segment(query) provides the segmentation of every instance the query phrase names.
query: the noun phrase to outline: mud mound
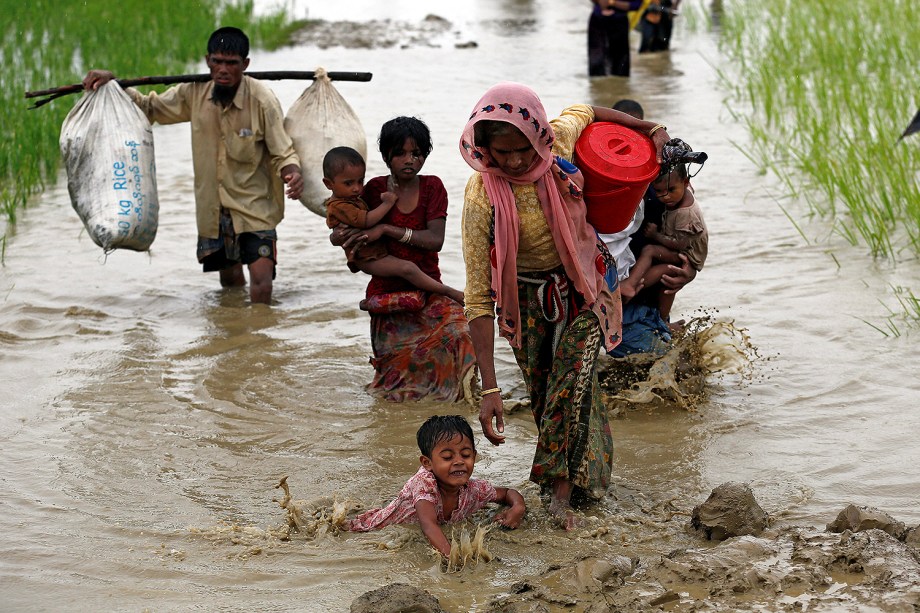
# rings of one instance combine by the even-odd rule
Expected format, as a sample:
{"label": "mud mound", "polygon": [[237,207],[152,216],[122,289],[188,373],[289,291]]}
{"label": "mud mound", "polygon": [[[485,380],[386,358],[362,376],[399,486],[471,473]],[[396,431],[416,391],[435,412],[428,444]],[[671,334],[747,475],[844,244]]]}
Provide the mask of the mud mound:
{"label": "mud mound", "polygon": [[426,591],[402,583],[394,583],[366,593],[355,599],[351,605],[350,613],[401,613],[405,612],[422,613],[446,613],[441,607],[439,601]]}
{"label": "mud mound", "polygon": [[746,535],[759,535],[768,525],[768,516],[756,501],[750,487],[744,484],[728,482],[714,489],[707,500],[693,509],[691,519],[691,526],[701,531],[711,540],[723,540],[730,537]]}
{"label": "mud mound", "polygon": [[613,611],[628,613],[665,609],[669,611],[911,611],[920,608],[920,556],[916,550],[878,529],[842,535],[791,528],[762,538],[747,536],[730,539],[713,548],[678,550],[666,556],[634,563],[619,557],[582,559],[569,568],[552,570],[516,583],[508,594],[493,599],[488,611],[530,611],[557,610],[559,606],[581,611]]}
{"label": "mud mound", "polygon": [[896,520],[881,510],[870,507],[860,507],[851,504],[839,513],[835,521],[828,524],[827,529],[833,532],[841,532],[848,530],[855,532],[871,529],[879,529],[884,531],[896,538],[903,541],[907,537],[908,531],[904,523]]}
{"label": "mud mound", "polygon": [[334,47],[373,49],[399,47],[439,47],[448,45],[461,46],[469,46],[455,43],[457,33],[451,33],[452,25],[450,21],[436,15],[429,15],[420,22],[396,21],[388,19],[357,22],[347,21],[327,21],[321,20],[309,21],[292,36],[292,44],[314,46],[323,49]]}

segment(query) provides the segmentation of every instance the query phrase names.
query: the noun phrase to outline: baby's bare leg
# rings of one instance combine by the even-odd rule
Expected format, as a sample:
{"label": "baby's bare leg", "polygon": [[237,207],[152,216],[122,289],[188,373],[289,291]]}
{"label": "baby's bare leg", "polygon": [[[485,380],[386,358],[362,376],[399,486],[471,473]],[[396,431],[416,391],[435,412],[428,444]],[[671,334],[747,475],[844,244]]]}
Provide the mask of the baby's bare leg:
{"label": "baby's bare leg", "polygon": [[411,283],[418,288],[433,293],[444,295],[462,304],[464,303],[463,292],[450,287],[433,279],[419,269],[415,263],[392,256],[386,256],[377,260],[359,263],[359,268],[364,272],[372,275],[394,277],[400,277]]}
{"label": "baby's bare leg", "polygon": [[658,283],[663,275],[668,274],[670,269],[668,263],[662,263],[660,264],[656,264],[648,268],[643,274],[644,286],[650,287]]}
{"label": "baby's bare leg", "polygon": [[660,314],[663,319],[667,320],[670,314],[671,309],[673,305],[676,294],[665,294],[662,290],[658,294],[658,309]]}
{"label": "baby's bare leg", "polygon": [[643,248],[635,264],[630,270],[630,274],[621,284],[621,295],[625,302],[629,302],[643,287],[649,287],[660,279],[660,273],[654,281],[649,279],[648,271],[658,262],[675,263],[680,264],[680,259],[677,252],[657,244],[649,244]]}
{"label": "baby's bare leg", "polygon": [[628,277],[620,282],[619,286],[622,299],[624,303],[628,303],[645,285],[644,278],[644,274],[651,265],[651,260],[644,262],[640,259],[630,270]]}

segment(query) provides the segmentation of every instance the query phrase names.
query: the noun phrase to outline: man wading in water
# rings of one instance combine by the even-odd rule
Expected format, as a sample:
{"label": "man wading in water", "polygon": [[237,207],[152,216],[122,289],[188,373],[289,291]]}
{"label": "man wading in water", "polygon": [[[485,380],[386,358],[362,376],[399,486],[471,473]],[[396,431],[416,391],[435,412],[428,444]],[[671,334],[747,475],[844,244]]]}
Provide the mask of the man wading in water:
{"label": "man wading in water", "polygon": [[[208,83],[181,83],[160,94],[153,92],[144,96],[132,88],[126,90],[150,121],[165,124],[190,121],[192,125],[192,143],[198,235],[197,256],[205,272],[219,271],[221,286],[245,286],[243,263],[249,268],[251,302],[270,303],[276,264],[276,229],[284,214],[283,187],[278,177],[287,185],[287,196],[295,201],[300,197],[303,186],[299,159],[283,126],[283,112],[273,92],[258,81],[243,74],[249,65],[249,39],[238,28],[224,27],[210,35],[205,58],[212,78]],[[82,81],[86,91],[94,90],[115,77],[108,70],[90,70]]]}

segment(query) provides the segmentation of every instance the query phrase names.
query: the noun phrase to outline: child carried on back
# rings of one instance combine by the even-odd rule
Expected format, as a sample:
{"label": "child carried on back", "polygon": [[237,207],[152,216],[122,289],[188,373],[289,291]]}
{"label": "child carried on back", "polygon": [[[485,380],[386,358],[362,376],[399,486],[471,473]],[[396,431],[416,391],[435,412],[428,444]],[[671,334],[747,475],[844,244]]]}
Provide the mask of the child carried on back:
{"label": "child carried on back", "polygon": [[[362,198],[366,166],[364,159],[356,150],[348,147],[336,147],[327,152],[323,161],[324,184],[333,194],[325,203],[327,214],[327,226],[332,228],[340,224],[363,229],[369,228],[379,223],[398,201],[394,192],[384,192],[381,196],[381,204],[371,211]],[[362,245],[359,250],[345,248],[349,269],[353,272],[362,271],[368,274],[380,276],[400,277],[425,291],[445,295],[463,305],[463,293],[432,278],[423,272],[415,263],[389,255],[385,245],[378,240]]]}
{"label": "child carried on back", "polygon": [[[707,157],[705,153],[695,152],[682,140],[674,138],[663,146],[661,171],[651,185],[657,197],[665,206],[660,229],[655,223],[648,223],[644,229],[644,236],[653,242],[644,246],[628,277],[620,283],[621,295],[626,303],[644,287],[649,287],[657,283],[663,275],[669,273],[669,265],[681,265],[680,254],[684,254],[696,271],[702,270],[708,253],[708,232],[701,209],[690,185],[688,169],[689,163],[704,163]],[[673,294],[659,294],[659,310],[663,318],[668,318],[673,300]]]}
{"label": "child carried on back", "polygon": [[449,557],[450,545],[439,524],[460,522],[493,501],[510,507],[495,516],[494,521],[511,530],[519,525],[526,511],[524,499],[518,491],[509,488],[495,487],[489,482],[471,477],[477,455],[471,427],[461,415],[446,416],[433,416],[426,421],[417,432],[417,440],[421,454],[419,470],[403,487],[398,497],[385,507],[367,511],[348,521],[345,526],[349,531],[366,532],[394,524],[419,523],[429,543],[445,557]]}

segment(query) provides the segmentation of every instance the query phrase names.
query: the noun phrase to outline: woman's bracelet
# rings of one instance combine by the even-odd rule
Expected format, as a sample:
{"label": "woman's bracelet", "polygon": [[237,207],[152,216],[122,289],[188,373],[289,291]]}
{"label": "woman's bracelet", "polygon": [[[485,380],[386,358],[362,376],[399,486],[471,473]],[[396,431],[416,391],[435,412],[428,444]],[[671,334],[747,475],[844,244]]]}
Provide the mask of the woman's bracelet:
{"label": "woman's bracelet", "polygon": [[481,396],[483,396],[494,393],[498,393],[500,394],[502,390],[498,387],[494,387],[486,390],[481,391]]}
{"label": "woman's bracelet", "polygon": [[665,130],[667,133],[667,127],[662,124],[658,124],[651,128],[647,134],[650,139],[657,131],[661,130]]}
{"label": "woman's bracelet", "polygon": [[404,243],[408,243],[411,239],[413,231],[409,228],[405,228],[404,234],[403,235],[399,240],[399,242]]}

